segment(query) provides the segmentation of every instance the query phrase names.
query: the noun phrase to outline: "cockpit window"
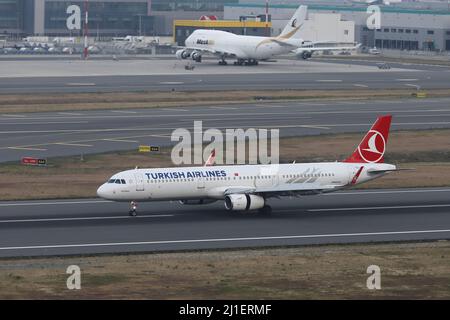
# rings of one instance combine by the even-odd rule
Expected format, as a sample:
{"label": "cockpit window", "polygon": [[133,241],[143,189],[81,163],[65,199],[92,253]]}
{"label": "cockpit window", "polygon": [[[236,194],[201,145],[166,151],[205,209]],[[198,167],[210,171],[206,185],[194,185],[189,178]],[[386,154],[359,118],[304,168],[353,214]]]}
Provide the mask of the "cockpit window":
{"label": "cockpit window", "polygon": [[126,183],[125,179],[111,179],[106,183],[113,184],[111,183],[120,184],[126,184]]}

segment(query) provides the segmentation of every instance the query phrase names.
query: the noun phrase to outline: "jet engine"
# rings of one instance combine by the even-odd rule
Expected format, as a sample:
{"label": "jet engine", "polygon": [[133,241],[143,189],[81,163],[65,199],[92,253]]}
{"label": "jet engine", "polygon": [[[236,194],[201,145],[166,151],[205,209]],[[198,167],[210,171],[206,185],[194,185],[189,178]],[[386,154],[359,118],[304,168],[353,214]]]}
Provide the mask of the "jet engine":
{"label": "jet engine", "polygon": [[176,51],[176,57],[179,59],[186,59],[191,55],[188,52],[182,49]]}
{"label": "jet engine", "polygon": [[179,202],[184,205],[200,205],[213,203],[217,201],[218,200],[210,199],[194,199],[192,200],[180,200]]}
{"label": "jet engine", "polygon": [[303,51],[300,56],[302,59],[306,60],[312,57],[312,51]]}
{"label": "jet engine", "polygon": [[191,53],[191,56],[192,60],[196,61],[197,62],[201,62],[202,58],[201,54],[198,52],[195,51]]}
{"label": "jet engine", "polygon": [[244,211],[260,209],[265,206],[265,200],[263,197],[255,195],[239,194],[233,194],[225,197],[225,208],[230,211]]}

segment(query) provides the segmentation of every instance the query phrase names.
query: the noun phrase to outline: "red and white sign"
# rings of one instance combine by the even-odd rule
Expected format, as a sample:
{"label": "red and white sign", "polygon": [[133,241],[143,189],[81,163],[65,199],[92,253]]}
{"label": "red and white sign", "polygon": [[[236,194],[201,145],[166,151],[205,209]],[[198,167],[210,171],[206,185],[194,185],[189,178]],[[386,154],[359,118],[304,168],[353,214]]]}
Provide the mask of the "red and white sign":
{"label": "red and white sign", "polygon": [[213,21],[218,20],[217,16],[213,15],[209,16],[205,15],[202,15],[199,20],[215,20]]}
{"label": "red and white sign", "polygon": [[42,159],[30,157],[23,157],[21,163],[24,165],[44,166],[47,164],[47,160],[46,159]]}

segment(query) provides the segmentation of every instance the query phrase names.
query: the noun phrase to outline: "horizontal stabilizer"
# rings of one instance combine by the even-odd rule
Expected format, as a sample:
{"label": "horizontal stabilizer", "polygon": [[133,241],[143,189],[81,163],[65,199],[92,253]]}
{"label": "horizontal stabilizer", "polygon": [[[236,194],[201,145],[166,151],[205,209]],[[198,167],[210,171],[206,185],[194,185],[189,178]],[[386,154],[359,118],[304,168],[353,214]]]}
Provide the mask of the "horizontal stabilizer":
{"label": "horizontal stabilizer", "polygon": [[406,168],[398,169],[400,168],[396,168],[394,169],[386,169],[382,170],[376,169],[371,169],[367,170],[367,173],[370,174],[378,174],[394,172],[401,171],[407,171],[416,170],[413,168]]}

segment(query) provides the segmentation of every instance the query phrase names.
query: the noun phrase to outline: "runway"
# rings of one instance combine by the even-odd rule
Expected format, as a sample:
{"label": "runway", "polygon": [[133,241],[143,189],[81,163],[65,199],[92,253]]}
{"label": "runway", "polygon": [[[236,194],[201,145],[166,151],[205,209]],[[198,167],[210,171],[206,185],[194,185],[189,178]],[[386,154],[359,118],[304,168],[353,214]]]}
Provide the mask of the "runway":
{"label": "runway", "polygon": [[108,92],[155,91],[216,91],[239,90],[322,90],[393,89],[405,89],[407,84],[417,85],[424,89],[450,89],[450,73],[439,71],[419,71],[411,72],[403,72],[369,73],[365,72],[340,74],[324,72],[319,74],[303,73],[271,73],[266,76],[259,74],[241,74],[237,76],[233,74],[211,74],[193,75],[189,74],[134,76],[89,76],[67,77],[42,77],[0,78],[0,93],[6,94],[53,93]]}
{"label": "runway", "polygon": [[203,64],[195,64],[195,69],[191,71],[183,69],[188,61],[178,61],[172,59],[160,60],[88,61],[0,61],[1,74],[0,79],[0,93],[61,93],[84,92],[175,91],[257,90],[316,89],[328,90],[349,89],[405,89],[409,83],[427,89],[450,88],[450,68],[397,64],[391,70],[381,70],[372,62],[350,61],[346,62],[327,60],[288,60],[280,59],[275,62],[266,62],[254,67],[218,66],[215,61],[206,60]]}
{"label": "runway", "polygon": [[223,203],[200,206],[183,206],[177,202],[143,203],[139,206],[140,215],[135,218],[127,216],[128,205],[124,203],[114,203],[97,199],[17,202],[0,202],[0,257],[111,253],[206,249],[340,243],[450,239],[450,188],[429,189],[375,190],[362,191],[351,190],[325,195],[269,201],[275,211],[269,218],[251,214],[228,213],[223,208]]}
{"label": "runway", "polygon": [[170,145],[172,131],[178,128],[192,129],[195,120],[203,121],[203,129],[214,128],[222,129],[229,128],[279,128],[281,136],[299,136],[351,132],[366,132],[378,115],[393,114],[393,130],[405,130],[439,128],[450,128],[450,98],[434,98],[430,99],[362,100],[283,102],[257,102],[248,104],[199,106],[193,107],[85,111],[11,114],[0,114],[0,162],[18,160],[24,156],[47,157],[77,155],[122,150],[136,150],[139,145]]}

